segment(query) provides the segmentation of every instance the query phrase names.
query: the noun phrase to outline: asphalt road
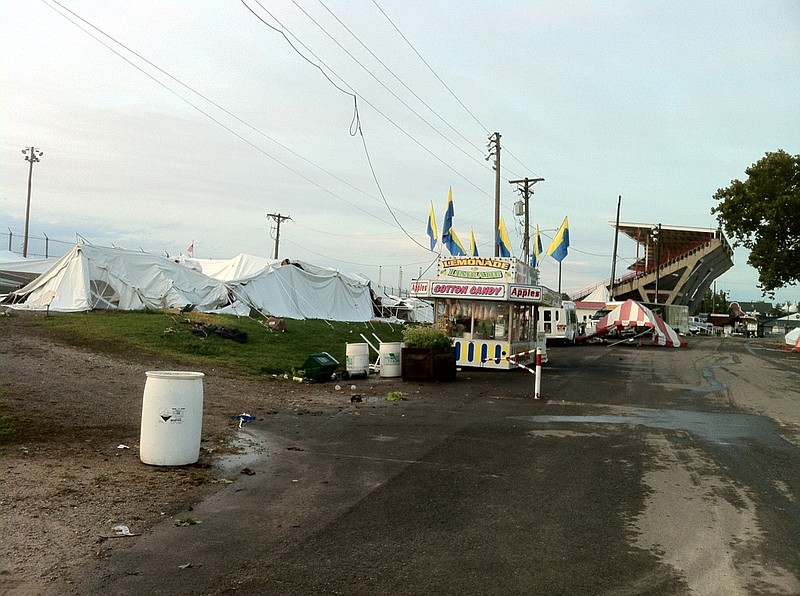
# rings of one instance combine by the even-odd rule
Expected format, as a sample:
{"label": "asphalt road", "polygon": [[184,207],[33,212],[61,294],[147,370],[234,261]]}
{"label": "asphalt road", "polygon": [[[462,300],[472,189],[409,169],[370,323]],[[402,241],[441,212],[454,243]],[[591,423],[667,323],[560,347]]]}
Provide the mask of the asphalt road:
{"label": "asphalt road", "polygon": [[[800,583],[800,356],[768,348],[773,341],[700,337],[686,349],[587,346],[553,349],[542,379],[542,400],[533,400],[533,377],[526,372],[461,371],[455,383],[408,385],[406,401],[388,402],[379,394],[343,408],[271,414],[241,430],[241,443],[252,447],[248,456],[222,461],[216,474],[236,480],[191,509],[170,518],[147,535],[117,542],[110,558],[88,562],[84,579],[70,587],[74,594],[578,594],[799,594]],[[176,527],[175,519],[202,520],[201,524]],[[246,465],[255,475],[239,474]]]}

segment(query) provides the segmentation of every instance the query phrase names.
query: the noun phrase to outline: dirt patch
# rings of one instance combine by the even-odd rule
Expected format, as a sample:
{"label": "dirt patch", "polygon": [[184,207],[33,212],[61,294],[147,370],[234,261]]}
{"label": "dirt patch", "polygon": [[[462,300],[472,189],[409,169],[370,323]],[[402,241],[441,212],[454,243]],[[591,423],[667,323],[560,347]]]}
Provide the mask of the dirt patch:
{"label": "dirt patch", "polygon": [[[56,342],[44,331],[28,323],[37,314],[15,313],[0,318],[0,412],[12,413],[21,422],[12,440],[0,443],[0,592],[6,594],[59,593],[86,558],[108,556],[114,541],[136,539],[118,536],[114,526],[125,525],[134,534],[142,533],[165,516],[185,507],[216,488],[221,472],[214,467],[214,456],[232,449],[229,438],[240,422],[232,417],[244,412],[260,417],[288,411],[301,415],[322,407],[351,407],[349,381],[337,392],[334,383],[300,384],[274,377],[240,378],[223,369],[205,369],[203,426],[200,462],[196,466],[158,467],[141,464],[138,450],[143,394],[147,370],[187,370],[168,361],[137,361],[134,353],[123,359],[76,349]],[[400,380],[372,379],[358,382],[358,391],[380,394],[403,388]]]}

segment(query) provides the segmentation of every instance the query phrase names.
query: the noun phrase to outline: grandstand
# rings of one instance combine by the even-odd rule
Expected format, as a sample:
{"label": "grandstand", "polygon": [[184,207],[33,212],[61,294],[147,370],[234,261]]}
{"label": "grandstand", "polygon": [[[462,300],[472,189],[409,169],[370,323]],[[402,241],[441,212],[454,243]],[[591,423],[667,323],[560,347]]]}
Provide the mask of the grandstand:
{"label": "grandstand", "polygon": [[[647,304],[684,305],[693,313],[716,278],[733,267],[733,250],[721,230],[716,229],[662,225],[658,228],[652,224],[620,222],[618,230],[636,242],[636,257],[627,274],[616,278],[610,288],[612,299],[622,301],[630,298]],[[575,300],[582,300],[601,285],[610,286],[607,280],[571,296]]]}

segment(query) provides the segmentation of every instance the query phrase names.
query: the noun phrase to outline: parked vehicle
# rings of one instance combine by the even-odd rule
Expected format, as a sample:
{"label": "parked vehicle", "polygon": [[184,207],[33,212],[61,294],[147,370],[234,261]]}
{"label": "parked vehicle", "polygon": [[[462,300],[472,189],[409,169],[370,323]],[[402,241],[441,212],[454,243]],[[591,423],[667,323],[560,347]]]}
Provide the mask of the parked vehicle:
{"label": "parked vehicle", "polygon": [[561,307],[540,307],[539,311],[540,317],[538,327],[540,333],[544,333],[548,344],[554,344],[558,343],[567,344],[575,344],[579,333],[576,308],[574,302],[568,301],[563,301]]}

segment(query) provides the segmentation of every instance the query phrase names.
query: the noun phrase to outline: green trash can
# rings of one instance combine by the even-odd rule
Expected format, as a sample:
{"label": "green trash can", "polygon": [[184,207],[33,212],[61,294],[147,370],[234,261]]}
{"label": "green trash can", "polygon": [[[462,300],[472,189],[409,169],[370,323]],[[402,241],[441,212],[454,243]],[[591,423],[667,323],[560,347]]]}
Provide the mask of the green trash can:
{"label": "green trash can", "polygon": [[324,381],[331,380],[340,363],[327,352],[323,352],[316,354],[310,355],[301,367],[304,372],[304,378],[313,381]]}

